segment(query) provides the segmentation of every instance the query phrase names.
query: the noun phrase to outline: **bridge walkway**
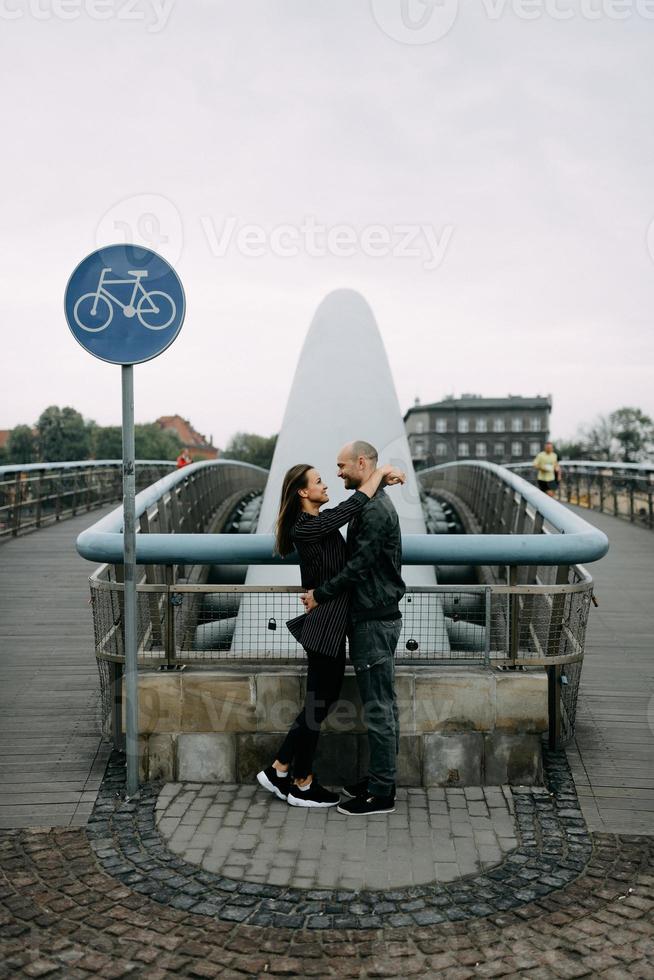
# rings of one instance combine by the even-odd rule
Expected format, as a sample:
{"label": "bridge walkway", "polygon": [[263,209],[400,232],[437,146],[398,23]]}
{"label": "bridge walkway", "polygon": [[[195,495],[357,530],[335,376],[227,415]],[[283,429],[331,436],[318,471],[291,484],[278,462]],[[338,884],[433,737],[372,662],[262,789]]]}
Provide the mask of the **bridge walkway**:
{"label": "bridge walkway", "polygon": [[89,599],[88,578],[94,566],[77,555],[74,545],[77,534],[113,508],[107,508],[54,525],[0,545],[0,828],[85,825],[104,771],[110,747],[100,740],[98,672],[93,654],[94,644]]}
{"label": "bridge walkway", "polygon": [[599,607],[591,609],[577,715],[576,737],[567,750],[583,812],[591,830],[611,833],[634,834],[654,834],[654,532],[636,527],[621,519],[572,506],[574,511],[608,535],[610,552],[600,561],[589,566]]}
{"label": "bridge walkway", "polygon": [[[98,677],[93,654],[93,634],[86,582],[93,566],[76,555],[73,542],[79,532],[99,517],[98,512],[63,522],[1,546],[0,558],[0,828],[38,826],[84,826],[101,779],[109,747],[100,740],[98,703]],[[608,534],[612,547],[607,557],[591,566],[600,607],[591,611],[578,712],[577,735],[567,751],[586,818],[592,830],[616,833],[654,833],[654,535],[618,519],[580,509],[578,513]]]}

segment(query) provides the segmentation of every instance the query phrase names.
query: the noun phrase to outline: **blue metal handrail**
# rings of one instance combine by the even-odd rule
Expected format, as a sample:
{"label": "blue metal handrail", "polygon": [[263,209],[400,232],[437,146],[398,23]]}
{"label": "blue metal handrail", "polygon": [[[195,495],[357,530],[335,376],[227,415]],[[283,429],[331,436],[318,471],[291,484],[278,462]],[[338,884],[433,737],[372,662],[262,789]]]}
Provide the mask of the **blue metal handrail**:
{"label": "blue metal handrail", "polygon": [[[604,534],[518,476],[495,464],[484,462],[446,464],[419,472],[421,479],[430,473],[451,467],[474,466],[490,469],[525,499],[559,533],[541,534],[436,535],[416,534],[402,535],[404,564],[559,565],[586,563],[600,559],[608,551],[608,539]],[[274,536],[266,534],[152,534],[137,535],[136,558],[138,564],[297,564],[297,556],[281,559],[273,554]],[[122,509],[118,508],[78,536],[77,551],[87,560],[121,564],[123,555]],[[136,496],[137,518],[175,486],[202,468],[230,465],[247,467],[262,473],[261,468],[229,460],[216,460],[192,464],[161,479]]]}

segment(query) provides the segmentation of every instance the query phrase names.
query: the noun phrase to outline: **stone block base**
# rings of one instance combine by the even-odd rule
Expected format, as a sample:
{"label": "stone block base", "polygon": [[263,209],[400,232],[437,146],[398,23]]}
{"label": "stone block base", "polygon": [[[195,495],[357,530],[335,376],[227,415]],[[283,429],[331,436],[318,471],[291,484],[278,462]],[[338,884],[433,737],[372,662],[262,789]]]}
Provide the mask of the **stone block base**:
{"label": "stone block base", "polygon": [[[542,783],[541,735],[547,728],[547,678],[543,671],[501,673],[493,668],[398,667],[396,684],[401,731],[397,783],[401,786],[455,786],[514,784]],[[300,666],[277,669],[245,667],[219,671],[197,670],[181,674],[145,673],[138,678],[142,778],[217,783],[252,782],[258,770],[271,763],[303,701],[304,673]],[[358,781],[368,770],[368,746],[355,677],[348,671],[339,701],[324,726],[318,744],[314,770],[327,786]]]}
{"label": "stone block base", "polygon": [[[462,732],[454,733],[401,736],[398,759],[397,786],[434,786],[455,787],[508,784],[513,785],[537,785],[542,783],[541,739],[536,735],[514,735]],[[217,733],[141,737],[141,778],[146,781],[158,779],[210,783],[251,783],[260,769],[270,765],[286,733],[255,734]],[[325,733],[320,736],[315,759],[315,771],[323,784],[337,786],[358,781],[367,772],[368,752],[366,736],[358,733],[343,734]]]}

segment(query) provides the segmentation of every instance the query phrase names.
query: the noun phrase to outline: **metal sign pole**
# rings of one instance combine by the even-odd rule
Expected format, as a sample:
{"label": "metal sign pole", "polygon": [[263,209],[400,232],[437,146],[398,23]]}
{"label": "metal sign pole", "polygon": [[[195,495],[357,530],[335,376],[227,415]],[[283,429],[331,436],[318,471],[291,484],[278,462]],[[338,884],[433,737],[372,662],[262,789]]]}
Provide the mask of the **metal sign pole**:
{"label": "metal sign pole", "polygon": [[138,718],[138,675],[136,621],[135,510],[135,462],[133,365],[129,364],[121,367],[122,390],[123,499],[124,579],[124,616],[125,664],[124,687],[126,698],[126,716],[127,796],[131,798],[139,792]]}
{"label": "metal sign pole", "polygon": [[[164,258],[147,248],[128,243],[107,245],[86,256],[76,267],[67,283],[64,300],[66,321],[77,342],[90,354],[107,363],[120,365],[122,371],[123,521],[124,603],[124,656],[123,691],[124,695],[127,766],[126,794],[130,798],[139,792],[138,687],[135,507],[135,465],[133,366],[151,360],[167,350],[179,334],[184,320],[186,303],[182,284],[175,270]],[[115,286],[132,284],[132,305],[138,293],[137,306],[126,307],[115,293]],[[122,720],[114,717],[114,738],[121,734]]]}

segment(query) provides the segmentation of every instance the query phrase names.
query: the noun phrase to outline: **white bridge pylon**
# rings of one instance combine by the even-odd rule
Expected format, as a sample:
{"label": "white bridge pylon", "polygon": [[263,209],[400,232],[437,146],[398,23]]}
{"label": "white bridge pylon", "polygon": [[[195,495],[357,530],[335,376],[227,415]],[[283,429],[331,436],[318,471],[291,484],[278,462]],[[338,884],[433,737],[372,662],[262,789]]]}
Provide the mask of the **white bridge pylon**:
{"label": "white bridge pylon", "polygon": [[[407,473],[407,483],[387,490],[397,510],[403,534],[427,533],[405,428],[386,352],[371,308],[358,292],[341,288],[328,294],[316,311],[300,355],[264,493],[257,533],[273,534],[284,474],[293,464],[308,463],[316,467],[329,488],[330,507],[350,496],[336,475],[336,457],[340,448],[349,441],[363,438],[378,449],[380,464],[390,463],[401,467]],[[409,636],[418,642],[420,651],[433,646],[436,635],[440,649],[450,651],[442,610],[432,597],[429,607],[429,624],[407,616],[397,652],[402,652]],[[248,644],[274,653],[287,630],[283,621],[273,633],[262,621],[261,630],[254,630],[247,595],[242,602],[233,638],[237,647],[240,621],[247,621]],[[247,585],[300,585],[299,566],[250,566],[246,580]],[[437,582],[433,566],[405,566],[402,573],[407,585],[433,585]],[[303,611],[298,597],[297,614]]]}

